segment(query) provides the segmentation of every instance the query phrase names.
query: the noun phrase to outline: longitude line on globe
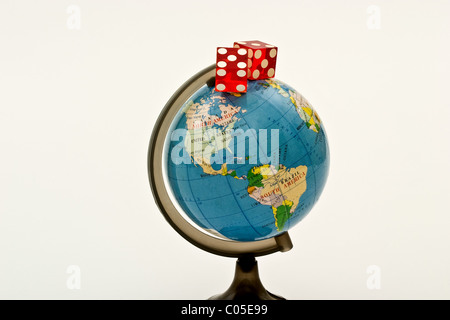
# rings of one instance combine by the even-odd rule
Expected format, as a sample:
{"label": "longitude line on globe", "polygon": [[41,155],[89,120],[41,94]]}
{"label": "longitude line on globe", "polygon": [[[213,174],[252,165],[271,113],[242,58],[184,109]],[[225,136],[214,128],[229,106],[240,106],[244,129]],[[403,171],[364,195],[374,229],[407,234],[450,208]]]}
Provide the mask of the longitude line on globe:
{"label": "longitude line on globe", "polygon": [[[262,236],[250,223],[245,213],[242,209],[235,196],[231,188],[231,186],[227,178],[226,180],[234,197],[236,202],[242,211],[242,213],[249,224],[255,232],[261,236]],[[258,154],[262,154],[265,158],[265,159],[269,160],[268,156],[263,151],[260,144],[258,143],[257,143],[259,150],[258,149]],[[239,113],[241,114],[241,120],[243,120],[246,124],[249,129],[250,127],[246,119],[246,117],[241,111],[241,109],[239,109]],[[225,97],[235,108],[236,106],[228,97]],[[259,106],[254,109],[256,110],[261,107],[265,102],[266,104],[268,100],[267,100]],[[252,132],[256,141],[258,142],[258,139],[255,133]]]}
{"label": "longitude line on globe", "polygon": [[[286,113],[282,115],[280,119],[284,118],[287,123],[291,126],[291,130],[294,129],[293,132],[296,132],[296,128],[285,118],[284,117],[285,114],[287,114],[287,111]],[[315,174],[313,174],[314,182],[314,199],[313,203],[315,202],[316,188],[316,184],[317,184],[315,176]],[[308,150],[302,140],[300,138],[300,142],[302,143],[304,150]],[[312,164],[313,162],[311,158],[310,153],[307,153],[310,163]],[[281,113],[275,108],[280,115]],[[292,139],[295,137],[291,138]],[[290,141],[289,139],[288,141]],[[308,169],[309,171],[309,168]]]}
{"label": "longitude line on globe", "polygon": [[228,177],[224,177],[227,179],[225,179],[227,183],[230,190],[230,192],[233,196],[233,199],[234,197],[236,203],[240,209],[249,226],[254,230],[254,232],[260,236],[262,236],[253,226],[250,222],[247,216],[243,210],[231,187],[231,185],[227,178]]}
{"label": "longitude line on globe", "polygon": [[[250,223],[245,213],[242,209],[235,196],[233,190],[232,192],[231,186],[228,180],[226,179],[227,182],[234,197],[236,202],[242,211],[242,213],[249,224],[253,229],[256,233],[262,236]],[[269,159],[267,155],[263,151],[260,144],[259,143],[257,144],[259,149],[257,154],[262,154],[267,160]],[[251,128],[246,120],[246,116],[242,113],[241,109],[239,109],[239,112],[241,116],[241,120],[244,121],[248,128]],[[236,106],[233,101],[228,98],[230,97],[225,97],[235,108]],[[268,101],[267,99],[266,101],[254,109],[256,110],[262,106],[262,105]],[[257,135],[256,137],[254,132],[251,133],[254,135],[255,141],[258,141]]]}

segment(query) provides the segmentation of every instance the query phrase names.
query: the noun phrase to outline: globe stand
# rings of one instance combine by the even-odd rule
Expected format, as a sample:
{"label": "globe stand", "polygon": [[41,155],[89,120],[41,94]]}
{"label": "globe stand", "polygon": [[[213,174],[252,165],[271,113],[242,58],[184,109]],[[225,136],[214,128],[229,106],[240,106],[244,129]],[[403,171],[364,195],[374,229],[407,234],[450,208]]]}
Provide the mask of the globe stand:
{"label": "globe stand", "polygon": [[213,296],[209,299],[246,300],[278,300],[285,299],[267,291],[260,281],[257,263],[255,257],[261,256],[278,252],[287,252],[293,247],[289,234],[285,232],[271,238],[256,241],[242,242],[229,240],[215,237],[199,230],[186,220],[174,204],[176,201],[169,190],[164,174],[166,170],[164,165],[166,150],[166,137],[170,131],[171,125],[184,103],[199,89],[205,85],[214,87],[215,77],[215,63],[199,72],[187,81],[173,94],[160,114],[155,124],[149,144],[148,161],[148,172],[150,185],[155,201],[163,215],[172,227],[183,237],[197,247],[211,253],[228,257],[237,257],[235,275],[232,284],[224,293]]}
{"label": "globe stand", "polygon": [[224,293],[212,296],[209,300],[244,300],[248,301],[255,300],[285,300],[284,298],[271,293],[265,289],[260,279],[258,269],[257,261],[253,255],[246,255],[239,258],[236,263],[235,274],[233,281],[228,289]]}

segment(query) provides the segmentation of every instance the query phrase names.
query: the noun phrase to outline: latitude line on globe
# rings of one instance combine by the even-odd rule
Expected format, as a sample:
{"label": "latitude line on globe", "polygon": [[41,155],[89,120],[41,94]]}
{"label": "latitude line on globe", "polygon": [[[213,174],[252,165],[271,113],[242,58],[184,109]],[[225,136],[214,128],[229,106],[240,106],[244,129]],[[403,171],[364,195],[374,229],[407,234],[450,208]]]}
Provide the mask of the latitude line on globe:
{"label": "latitude line on globe", "polygon": [[[213,198],[201,199],[199,200],[204,201],[210,201],[218,199],[223,197],[227,195],[221,195],[223,196],[218,196]],[[247,191],[246,187],[245,189],[242,189],[235,192],[240,192],[244,191],[247,192]],[[226,179],[227,179],[226,175],[225,177],[222,177]]]}
{"label": "latitude line on globe", "polygon": [[[191,181],[196,181],[201,180],[207,178],[211,178],[215,177],[208,174],[207,176],[201,178],[197,178],[189,179]],[[300,161],[302,160],[309,155],[309,153],[305,153],[302,157],[297,160],[294,164],[299,164],[303,163]],[[169,179],[181,181],[187,181],[187,179],[176,178],[169,175],[168,174]],[[244,164],[235,164],[237,170],[247,165]],[[291,141],[292,140],[296,138],[294,137],[295,138],[290,138],[290,139],[286,141],[286,143]],[[170,164],[170,166],[174,167],[178,167],[175,165]]]}

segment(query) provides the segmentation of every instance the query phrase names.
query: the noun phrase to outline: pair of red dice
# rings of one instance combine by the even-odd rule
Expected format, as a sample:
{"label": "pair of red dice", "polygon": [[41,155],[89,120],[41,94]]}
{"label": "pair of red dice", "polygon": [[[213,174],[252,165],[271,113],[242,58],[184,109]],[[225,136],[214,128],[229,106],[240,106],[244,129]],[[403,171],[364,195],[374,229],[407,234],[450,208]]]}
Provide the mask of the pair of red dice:
{"label": "pair of red dice", "polygon": [[257,40],[251,41],[243,41],[235,42],[233,48],[225,47],[217,47],[216,73],[215,90],[223,92],[233,92],[238,93],[247,91],[247,79],[253,80],[273,78],[275,74],[276,61],[278,48],[274,46]]}

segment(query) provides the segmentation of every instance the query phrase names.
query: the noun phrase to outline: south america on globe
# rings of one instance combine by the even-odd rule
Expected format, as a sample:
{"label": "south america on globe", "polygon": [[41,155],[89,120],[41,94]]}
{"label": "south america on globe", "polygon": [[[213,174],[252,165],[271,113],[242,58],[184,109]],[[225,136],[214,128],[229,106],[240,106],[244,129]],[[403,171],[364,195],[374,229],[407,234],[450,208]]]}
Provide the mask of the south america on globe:
{"label": "south america on globe", "polygon": [[216,91],[213,86],[205,85],[194,93],[177,114],[166,139],[166,172],[171,191],[178,204],[191,220],[206,231],[221,237],[238,241],[252,241],[270,238],[290,229],[308,214],[322,193],[329,172],[329,148],[324,127],[316,111],[303,96],[287,84],[273,78],[261,80],[249,81],[246,93],[229,93]]}

